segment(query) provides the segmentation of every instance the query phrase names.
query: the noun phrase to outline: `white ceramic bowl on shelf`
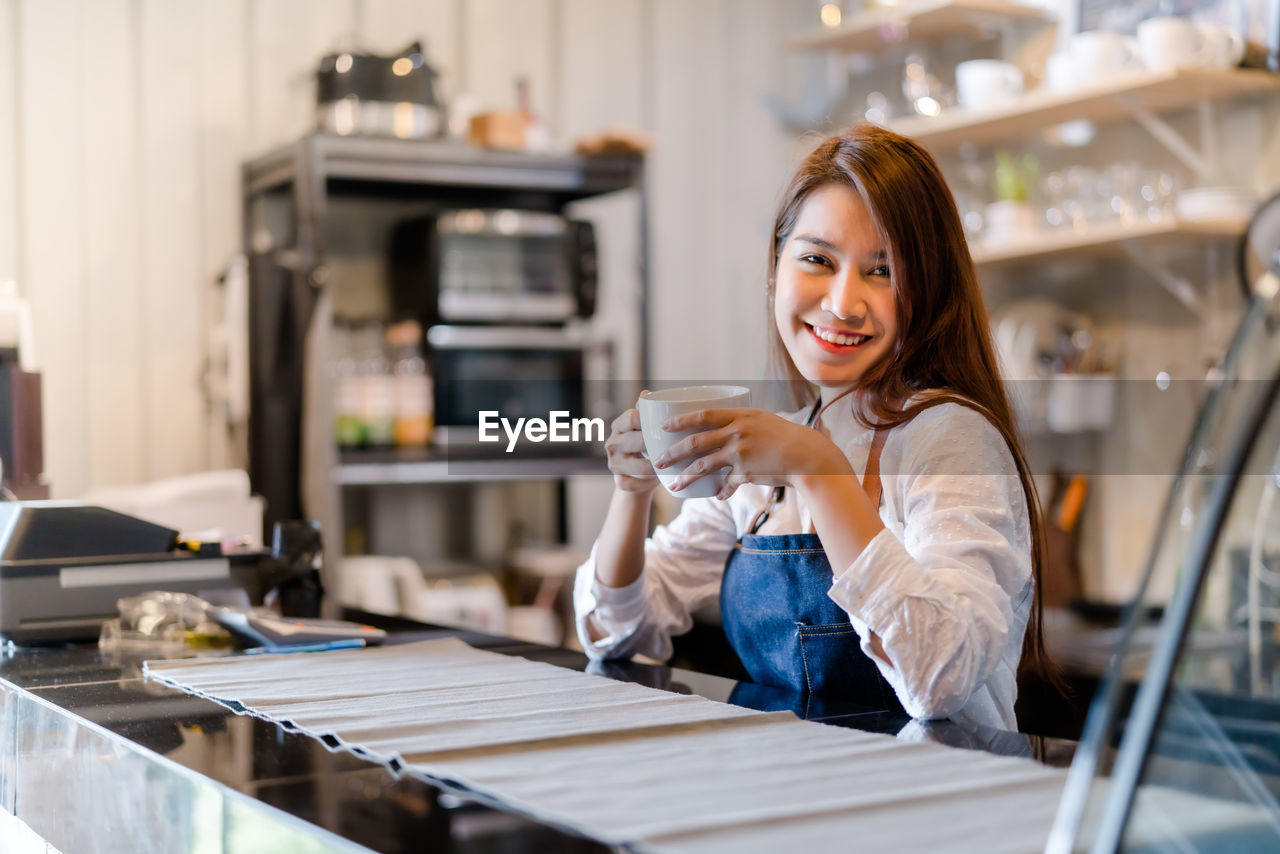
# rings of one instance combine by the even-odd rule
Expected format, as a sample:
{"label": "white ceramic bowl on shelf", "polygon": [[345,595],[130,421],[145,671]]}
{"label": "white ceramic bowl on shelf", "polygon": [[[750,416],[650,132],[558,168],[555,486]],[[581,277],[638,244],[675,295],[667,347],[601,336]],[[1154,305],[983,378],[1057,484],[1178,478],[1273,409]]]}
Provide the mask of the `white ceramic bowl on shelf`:
{"label": "white ceramic bowl on shelf", "polygon": [[1175,206],[1178,217],[1185,221],[1199,221],[1219,219],[1248,219],[1258,202],[1253,191],[1244,188],[1224,187],[1202,187],[1185,190],[1178,195]]}

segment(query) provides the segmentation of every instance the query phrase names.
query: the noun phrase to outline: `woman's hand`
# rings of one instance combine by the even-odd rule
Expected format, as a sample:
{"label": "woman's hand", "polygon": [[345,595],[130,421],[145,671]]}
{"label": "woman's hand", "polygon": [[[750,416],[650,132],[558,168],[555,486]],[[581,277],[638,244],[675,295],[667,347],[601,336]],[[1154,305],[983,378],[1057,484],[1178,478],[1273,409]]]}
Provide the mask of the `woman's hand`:
{"label": "woman's hand", "polygon": [[644,445],[638,409],[632,408],[623,413],[612,422],[610,435],[605,443],[609,469],[614,474],[615,487],[620,491],[644,495],[651,494],[659,482],[649,461],[641,455]]}
{"label": "woman's hand", "polygon": [[717,497],[726,500],[744,483],[771,485],[795,485],[798,478],[813,475],[854,475],[843,453],[826,436],[811,428],[756,408],[704,409],[672,417],[661,426],[671,432],[702,430],[675,443],[653,462],[656,469],[685,465],[680,477],[670,488],[676,492],[698,479],[726,467],[731,468]]}

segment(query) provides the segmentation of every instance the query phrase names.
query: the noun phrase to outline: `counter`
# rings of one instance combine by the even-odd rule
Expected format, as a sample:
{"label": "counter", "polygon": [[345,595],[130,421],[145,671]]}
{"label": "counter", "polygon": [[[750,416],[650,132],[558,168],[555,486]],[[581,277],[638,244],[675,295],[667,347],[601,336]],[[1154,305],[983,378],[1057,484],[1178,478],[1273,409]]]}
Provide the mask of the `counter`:
{"label": "counter", "polygon": [[[330,752],[321,742],[255,717],[238,715],[216,703],[142,679],[141,662],[156,655],[104,653],[91,646],[12,648],[0,653],[0,804],[61,852],[197,852],[288,851],[293,852],[410,851],[595,852],[610,848],[408,777],[396,778],[384,767],[345,753]],[[791,709],[801,717],[866,730],[915,737],[1008,755],[1032,756],[1061,767],[1069,763],[1073,744],[1004,732],[963,729],[949,722],[913,722],[901,714],[782,692],[685,670],[629,663],[591,667],[603,676],[764,710]],[[580,670],[589,668],[583,654],[484,635],[380,618],[396,643],[455,636],[476,647]]]}

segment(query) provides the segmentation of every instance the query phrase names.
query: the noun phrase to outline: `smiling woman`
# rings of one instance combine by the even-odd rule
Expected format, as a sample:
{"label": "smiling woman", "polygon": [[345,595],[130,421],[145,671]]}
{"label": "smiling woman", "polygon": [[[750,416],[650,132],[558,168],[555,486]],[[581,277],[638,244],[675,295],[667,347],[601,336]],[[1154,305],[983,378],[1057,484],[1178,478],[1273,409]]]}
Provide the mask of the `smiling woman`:
{"label": "smiling woman", "polygon": [[779,254],[775,276],[774,316],[777,329],[801,376],[823,388],[842,389],[857,381],[865,371],[888,355],[897,336],[896,308],[887,259],[877,227],[860,196],[847,186],[827,185],[813,192],[801,211],[793,232]]}
{"label": "smiling woman", "polygon": [[1040,525],[1035,494],[999,378],[988,323],[956,208],[934,160],[912,140],[865,124],[822,143],[803,163],[785,192],[775,221],[767,286],[777,363],[801,393],[798,411],[779,415],[748,408],[705,409],[669,418],[662,429],[687,434],[653,461],[653,467],[681,471],[669,488],[680,489],[714,472],[728,472],[716,496],[686,501],[678,518],[645,539],[655,470],[640,456],[642,442],[634,409],[617,418],[607,445],[616,488],[601,535],[577,579],[575,599],[582,642],[590,656],[671,655],[671,636],[689,630],[692,610],[718,598],[726,634],[753,681],[812,693],[842,696],[875,708],[1013,729],[1018,667],[1043,665],[1039,607]]}

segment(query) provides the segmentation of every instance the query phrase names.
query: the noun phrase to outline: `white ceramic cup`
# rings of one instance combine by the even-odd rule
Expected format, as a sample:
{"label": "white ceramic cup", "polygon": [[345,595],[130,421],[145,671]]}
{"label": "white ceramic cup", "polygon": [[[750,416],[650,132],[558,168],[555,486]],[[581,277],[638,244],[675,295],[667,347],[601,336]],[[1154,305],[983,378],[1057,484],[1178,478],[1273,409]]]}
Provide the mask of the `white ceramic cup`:
{"label": "white ceramic cup", "polygon": [[1075,67],[1073,58],[1069,52],[1056,52],[1047,57],[1043,81],[1043,87],[1051,91],[1067,91],[1076,87],[1078,83],[1075,73]]}
{"label": "white ceramic cup", "polygon": [[1139,53],[1143,63],[1148,69],[1159,72],[1165,72],[1183,68],[1201,67],[1209,64],[1209,44],[1207,38],[1197,26],[1187,18],[1170,16],[1146,19],[1137,26],[1137,37]]}
{"label": "white ceramic cup", "polygon": [[995,106],[1013,99],[1023,92],[1023,77],[1021,71],[1012,64],[992,59],[977,59],[959,63],[956,68],[957,101],[961,107],[969,109],[981,109]]}
{"label": "white ceramic cup", "polygon": [[[750,406],[750,390],[744,386],[724,385],[703,385],[643,392],[637,402],[647,459],[654,460],[682,438],[701,431],[697,430],[670,432],[663,430],[661,425],[670,417],[706,409],[740,408]],[[723,485],[727,472],[721,471],[704,476],[679,491],[672,490],[670,485],[679,477],[683,470],[680,466],[655,471],[661,483],[674,496],[680,498],[710,497],[715,495]]]}
{"label": "white ceramic cup", "polygon": [[1002,242],[1025,237],[1035,232],[1037,227],[1035,210],[1028,203],[1006,200],[988,203],[984,211],[985,225],[983,239],[988,242]]}
{"label": "white ceramic cup", "polygon": [[1080,86],[1104,84],[1112,77],[1142,67],[1136,39],[1119,33],[1105,30],[1093,30],[1073,34],[1066,49],[1073,59],[1074,73]]}
{"label": "white ceramic cup", "polygon": [[1205,41],[1204,65],[1211,68],[1228,69],[1238,66],[1245,55],[1246,45],[1242,34],[1236,29],[1220,23],[1208,22],[1196,22],[1195,26]]}

